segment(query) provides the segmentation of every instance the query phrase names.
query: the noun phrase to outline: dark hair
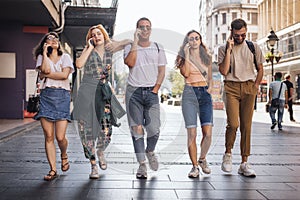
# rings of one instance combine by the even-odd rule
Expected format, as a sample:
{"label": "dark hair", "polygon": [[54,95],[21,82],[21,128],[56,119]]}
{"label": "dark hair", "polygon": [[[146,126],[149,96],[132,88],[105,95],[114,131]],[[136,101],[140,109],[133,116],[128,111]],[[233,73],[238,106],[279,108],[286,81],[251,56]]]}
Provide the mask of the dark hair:
{"label": "dark hair", "polygon": [[152,27],[151,21],[147,18],[145,17],[143,17],[139,19],[136,24],[136,28],[138,28],[139,24],[139,22],[145,20],[149,22]]}
{"label": "dark hair", "polygon": [[199,55],[201,59],[205,65],[210,65],[212,61],[211,62],[211,57],[209,53],[208,52],[207,47],[203,44],[202,39],[202,37],[200,33],[195,30],[191,30],[186,34],[177,56],[175,62],[175,68],[179,68],[184,65],[185,61],[185,54],[184,49],[185,45],[189,42],[189,38],[188,38],[191,33],[195,33],[199,35],[200,41],[201,43],[199,47]]}
{"label": "dark hair", "polygon": [[[43,49],[44,43],[46,43],[47,38],[50,34],[51,35],[59,39],[59,37],[57,33],[55,32],[50,32],[46,34],[45,34],[36,46],[34,47],[33,52],[34,59],[36,60],[38,56],[43,54]],[[63,54],[63,52],[62,52],[60,44],[59,45],[59,46],[57,50],[59,56]],[[47,53],[48,58],[52,52],[51,53]]]}
{"label": "dark hair", "polygon": [[239,30],[244,27],[247,28],[247,24],[243,19],[239,18],[234,20],[231,22],[231,30],[235,29],[233,30]]}
{"label": "dark hair", "polygon": [[275,75],[275,79],[281,79],[282,77],[282,73],[280,72],[276,72]]}

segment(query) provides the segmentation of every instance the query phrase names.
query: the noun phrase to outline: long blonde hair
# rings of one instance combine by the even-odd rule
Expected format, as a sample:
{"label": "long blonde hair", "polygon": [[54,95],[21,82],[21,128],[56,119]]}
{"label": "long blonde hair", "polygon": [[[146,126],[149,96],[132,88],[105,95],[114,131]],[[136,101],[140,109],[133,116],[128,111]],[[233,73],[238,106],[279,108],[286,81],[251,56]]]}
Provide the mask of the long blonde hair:
{"label": "long blonde hair", "polygon": [[98,29],[101,31],[104,37],[105,43],[107,43],[111,42],[109,35],[106,30],[103,26],[102,24],[100,24],[90,27],[87,33],[86,37],[86,41],[87,43],[89,39],[92,38],[92,31],[97,28]]}

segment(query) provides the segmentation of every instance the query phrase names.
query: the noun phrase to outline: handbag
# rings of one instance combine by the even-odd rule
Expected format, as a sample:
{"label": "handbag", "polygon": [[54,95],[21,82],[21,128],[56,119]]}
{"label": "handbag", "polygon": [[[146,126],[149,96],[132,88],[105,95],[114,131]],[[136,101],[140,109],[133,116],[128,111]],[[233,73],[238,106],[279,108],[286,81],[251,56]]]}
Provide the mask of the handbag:
{"label": "handbag", "polygon": [[267,103],[265,106],[266,111],[268,114],[270,106],[268,103]]}
{"label": "handbag", "polygon": [[38,87],[37,89],[38,79],[39,74],[38,72],[35,86],[34,94],[33,95],[29,95],[29,97],[27,105],[27,112],[31,113],[35,113],[39,111],[40,97],[39,93],[38,95],[37,92]]}
{"label": "handbag", "polygon": [[273,107],[279,107],[280,103],[280,99],[279,99],[282,87],[282,83],[283,84],[282,82],[280,88],[278,95],[278,97],[273,99],[272,98],[271,105]]}

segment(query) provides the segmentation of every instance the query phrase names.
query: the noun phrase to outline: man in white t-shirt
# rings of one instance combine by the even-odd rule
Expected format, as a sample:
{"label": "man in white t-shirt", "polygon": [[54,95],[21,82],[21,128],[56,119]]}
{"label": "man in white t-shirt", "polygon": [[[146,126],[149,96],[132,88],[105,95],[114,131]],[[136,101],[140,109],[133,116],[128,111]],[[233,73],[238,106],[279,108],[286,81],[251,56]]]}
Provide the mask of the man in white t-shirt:
{"label": "man in white t-shirt", "polygon": [[[166,56],[163,47],[155,42],[149,40],[151,33],[151,21],[147,18],[143,17],[138,20],[136,26],[136,30],[134,34],[134,40],[132,44],[125,47],[124,52],[124,62],[129,68],[129,73],[125,99],[126,99],[126,107],[129,126],[137,159],[140,165],[137,171],[136,177],[139,179],[147,179],[147,168],[145,164],[145,154],[149,161],[150,168],[155,171],[158,170],[158,163],[157,158],[154,152],[160,133],[160,109],[158,92],[165,76],[165,67],[167,63]],[[144,138],[144,127],[147,133],[147,144],[145,149]]]}

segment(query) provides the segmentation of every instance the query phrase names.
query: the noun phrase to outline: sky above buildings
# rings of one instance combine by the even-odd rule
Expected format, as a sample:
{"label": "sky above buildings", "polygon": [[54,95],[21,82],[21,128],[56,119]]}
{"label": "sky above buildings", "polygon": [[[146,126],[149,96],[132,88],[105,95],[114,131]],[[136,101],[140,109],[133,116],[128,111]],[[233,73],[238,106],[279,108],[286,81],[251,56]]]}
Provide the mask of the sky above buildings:
{"label": "sky above buildings", "polygon": [[[174,63],[177,53],[186,33],[192,29],[199,30],[199,0],[187,0],[189,1],[173,0],[119,0],[114,33],[113,38],[117,40],[124,39],[133,39],[133,34],[136,28],[136,23],[139,18],[146,17],[150,19],[152,24],[152,29],[151,40],[160,43],[165,49],[168,62],[167,67],[167,71],[174,70]],[[115,66],[118,73],[121,73],[125,70],[129,70],[124,66],[123,59],[123,52],[119,52],[114,55]],[[166,86],[171,88],[170,84],[167,80],[163,82]]]}
{"label": "sky above buildings", "polygon": [[121,33],[135,29],[135,25],[137,20],[142,17],[146,17],[150,19],[152,23],[153,28],[158,28],[165,29],[177,32],[184,34],[192,29],[199,29],[199,1],[197,0],[180,1],[170,0],[119,0],[117,15],[116,20],[115,34],[121,34]]}

